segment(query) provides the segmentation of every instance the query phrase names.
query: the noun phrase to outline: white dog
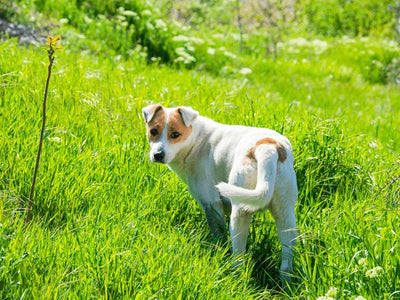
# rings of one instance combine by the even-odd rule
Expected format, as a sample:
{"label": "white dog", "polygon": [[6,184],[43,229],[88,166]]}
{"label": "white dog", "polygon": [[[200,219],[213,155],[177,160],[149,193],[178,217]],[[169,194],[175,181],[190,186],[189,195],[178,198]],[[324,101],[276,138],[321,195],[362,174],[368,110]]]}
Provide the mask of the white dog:
{"label": "white dog", "polygon": [[165,163],[187,184],[191,193],[204,210],[209,228],[214,237],[224,239],[226,231],[224,212],[230,216],[229,226],[233,250],[233,254],[237,255],[245,251],[251,217],[254,212],[269,209],[275,220],[282,249],[282,261],[280,269],[283,283],[289,282],[292,269],[293,247],[296,243],[297,234],[294,208],[297,196],[296,176],[293,167],[293,155],[290,143],[287,138],[270,129],[220,124],[210,119],[199,116],[198,112],[188,107],[166,108],[159,104],[145,107],[143,111],[150,148],[150,159],[154,162]]}

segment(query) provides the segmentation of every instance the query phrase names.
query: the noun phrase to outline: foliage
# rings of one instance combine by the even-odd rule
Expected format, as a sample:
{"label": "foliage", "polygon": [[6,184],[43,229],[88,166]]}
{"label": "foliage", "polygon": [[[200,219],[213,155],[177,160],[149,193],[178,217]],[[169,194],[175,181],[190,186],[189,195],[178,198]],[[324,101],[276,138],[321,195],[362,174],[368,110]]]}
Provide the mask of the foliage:
{"label": "foliage", "polygon": [[[327,31],[315,32],[315,25],[310,21],[311,32],[303,27],[306,15],[299,12],[318,3],[312,1],[298,2],[298,14],[277,46],[277,57],[265,56],[265,27],[244,34],[244,52],[238,53],[238,36],[233,1],[176,1],[167,1],[169,5],[162,1],[20,1],[10,14],[16,19],[46,24],[47,28],[62,37],[65,49],[55,61],[41,167],[45,170],[38,179],[32,221],[26,228],[23,222],[36,149],[42,90],[46,65],[39,47],[21,47],[15,39],[0,40],[0,175],[0,299],[77,299],[100,298],[123,299],[240,299],[271,298],[314,299],[328,297],[339,299],[395,299],[399,294],[400,270],[399,197],[400,193],[399,130],[400,93],[396,82],[400,52],[398,44],[390,38],[383,14],[355,35],[345,29],[348,36],[336,36],[333,19],[325,18]],[[168,106],[187,105],[220,122],[272,128],[288,136],[294,149],[299,195],[296,212],[299,234],[295,258],[295,284],[283,292],[278,281],[280,250],[273,219],[267,211],[254,217],[249,238],[249,249],[243,269],[233,272],[228,245],[213,245],[201,210],[177,176],[161,165],[151,164],[146,154],[148,149],[141,112],[143,106],[158,102]],[[329,0],[319,18],[332,12]],[[354,1],[334,4],[356,5]]]}
{"label": "foliage", "polygon": [[[36,11],[53,20],[50,24],[61,23],[63,35],[67,34],[68,40],[74,43],[74,48],[83,51],[89,50],[107,55],[122,55],[126,57],[145,58],[148,62],[165,63],[191,68],[195,66],[215,72],[227,65],[225,55],[220,55],[214,49],[224,48],[220,53],[229,52],[229,57],[239,61],[239,30],[237,26],[237,17],[236,2],[231,0],[195,1],[162,0],[108,1],[92,0],[86,1],[18,0],[14,3],[7,0],[8,6],[4,13],[29,22],[42,22],[32,11]],[[395,6],[395,0],[375,1],[327,1],[301,0],[294,3],[290,1],[260,0],[240,5],[240,13],[242,14],[245,46],[243,51],[248,54],[267,55],[278,55],[280,43],[294,35],[298,35],[299,31],[316,33],[322,37],[346,34],[350,36],[364,36],[371,34],[391,37],[395,37],[395,11],[389,10],[388,5]],[[381,83],[386,75],[374,75]],[[376,74],[381,71],[374,69],[372,73]],[[182,35],[187,40],[181,40]]]}
{"label": "foliage", "polygon": [[397,0],[374,0],[370,1],[358,0],[353,1],[339,0],[340,1],[332,0],[323,1],[313,0],[298,0],[299,11],[309,27],[316,32],[323,35],[333,36],[337,36],[345,34],[352,36],[365,36],[370,34],[379,33],[394,34],[394,25],[395,17],[393,12],[389,10],[389,5],[396,6]]}

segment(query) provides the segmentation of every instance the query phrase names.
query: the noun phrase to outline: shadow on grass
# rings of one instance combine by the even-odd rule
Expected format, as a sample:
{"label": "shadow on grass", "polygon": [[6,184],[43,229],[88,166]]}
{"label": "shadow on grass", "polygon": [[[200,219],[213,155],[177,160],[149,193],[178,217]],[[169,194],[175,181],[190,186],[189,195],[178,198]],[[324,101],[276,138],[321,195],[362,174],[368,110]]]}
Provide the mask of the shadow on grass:
{"label": "shadow on grass", "polygon": [[279,241],[277,236],[275,223],[271,220],[269,220],[266,214],[262,214],[257,216],[255,216],[250,229],[248,244],[248,252],[251,256],[252,271],[251,276],[253,285],[256,290],[263,291],[267,290],[273,293],[277,292],[278,293],[282,292],[279,273],[280,257],[280,250]]}

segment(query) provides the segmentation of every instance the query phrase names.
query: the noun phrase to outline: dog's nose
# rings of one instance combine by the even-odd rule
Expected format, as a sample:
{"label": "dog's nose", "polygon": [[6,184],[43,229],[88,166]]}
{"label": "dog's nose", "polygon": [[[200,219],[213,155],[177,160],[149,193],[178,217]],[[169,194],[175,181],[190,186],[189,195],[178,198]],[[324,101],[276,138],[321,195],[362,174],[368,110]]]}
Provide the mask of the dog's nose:
{"label": "dog's nose", "polygon": [[154,156],[154,160],[157,162],[162,162],[165,156],[165,153],[162,151],[155,153]]}

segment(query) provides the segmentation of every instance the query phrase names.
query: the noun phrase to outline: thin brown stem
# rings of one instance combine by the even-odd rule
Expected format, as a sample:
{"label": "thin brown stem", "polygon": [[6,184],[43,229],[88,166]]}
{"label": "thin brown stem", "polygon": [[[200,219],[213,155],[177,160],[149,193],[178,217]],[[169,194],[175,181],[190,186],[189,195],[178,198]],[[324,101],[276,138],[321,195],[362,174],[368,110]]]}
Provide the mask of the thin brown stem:
{"label": "thin brown stem", "polygon": [[28,203],[27,213],[26,216],[25,223],[28,223],[30,220],[31,211],[33,202],[34,191],[35,187],[37,174],[40,160],[43,141],[44,137],[46,121],[46,109],[48,89],[51,75],[52,67],[54,60],[54,51],[51,46],[48,52],[49,61],[48,72],[45,89],[43,101],[42,122],[40,137],[36,159],[35,169],[34,170],[30,193]]}
{"label": "thin brown stem", "polygon": [[237,18],[239,30],[239,50],[241,54],[243,50],[243,37],[242,22],[240,12],[240,0],[237,0],[236,4],[237,12]]}

